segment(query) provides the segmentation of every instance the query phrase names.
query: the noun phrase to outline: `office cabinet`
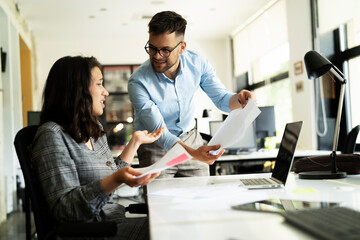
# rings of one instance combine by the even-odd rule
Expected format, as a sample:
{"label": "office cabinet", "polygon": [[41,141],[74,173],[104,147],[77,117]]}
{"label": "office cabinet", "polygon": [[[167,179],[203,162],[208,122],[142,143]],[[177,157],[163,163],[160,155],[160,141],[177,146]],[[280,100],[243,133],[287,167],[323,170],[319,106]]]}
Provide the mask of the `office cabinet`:
{"label": "office cabinet", "polygon": [[128,81],[131,75],[140,65],[133,65],[104,65],[103,68],[104,85],[109,94],[109,95],[106,99],[105,110],[101,119],[105,129],[108,133],[107,134],[109,145],[112,150],[118,150],[124,147],[130,139],[133,129],[133,121],[134,117],[132,105],[129,98],[127,87]]}

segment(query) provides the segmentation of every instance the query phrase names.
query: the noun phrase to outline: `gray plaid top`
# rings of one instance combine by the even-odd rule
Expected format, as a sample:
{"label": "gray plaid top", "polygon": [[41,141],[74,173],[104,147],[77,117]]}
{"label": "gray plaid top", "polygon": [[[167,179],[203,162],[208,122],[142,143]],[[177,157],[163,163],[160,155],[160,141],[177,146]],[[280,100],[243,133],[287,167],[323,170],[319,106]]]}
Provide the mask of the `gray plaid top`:
{"label": "gray plaid top", "polygon": [[124,217],[124,207],[118,204],[112,203],[111,195],[107,195],[101,187],[100,180],[110,175],[119,168],[130,165],[119,158],[114,160],[107,143],[106,136],[101,137],[95,142],[91,139],[94,150],[90,150],[84,143],[78,143],[66,133],[62,129],[59,125],[53,122],[47,122],[39,127],[33,142],[32,155],[33,164],[43,191],[47,203],[52,215],[60,222],[77,221],[86,222],[108,220],[121,222]]}

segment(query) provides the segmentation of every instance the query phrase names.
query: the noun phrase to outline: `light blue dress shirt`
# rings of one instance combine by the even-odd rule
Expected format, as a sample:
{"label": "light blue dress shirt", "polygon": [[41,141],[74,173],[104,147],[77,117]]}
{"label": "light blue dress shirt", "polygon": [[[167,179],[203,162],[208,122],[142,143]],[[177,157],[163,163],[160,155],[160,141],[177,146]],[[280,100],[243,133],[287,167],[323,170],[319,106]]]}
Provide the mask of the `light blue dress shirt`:
{"label": "light blue dress shirt", "polygon": [[147,130],[151,132],[162,126],[167,126],[164,132],[157,142],[166,152],[177,142],[181,140],[177,137],[189,131],[194,128],[195,124],[194,114],[195,108],[194,94],[200,86],[204,92],[210,97],[215,106],[225,112],[230,112],[229,105],[229,101],[233,93],[226,89],[216,75],[215,71],[207,60],[194,51],[186,50],[180,57],[180,66],[175,81],[170,79],[163,73],[158,73],[153,70],[150,59],[143,63],[131,76],[128,85],[128,91],[135,113],[134,126],[135,130]]}

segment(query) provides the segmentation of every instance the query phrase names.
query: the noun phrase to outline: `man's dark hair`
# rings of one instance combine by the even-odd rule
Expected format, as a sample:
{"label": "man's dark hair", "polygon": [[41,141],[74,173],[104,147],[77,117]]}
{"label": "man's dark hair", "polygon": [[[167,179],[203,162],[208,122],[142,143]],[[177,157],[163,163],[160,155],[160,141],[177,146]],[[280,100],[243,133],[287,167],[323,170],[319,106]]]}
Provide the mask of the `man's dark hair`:
{"label": "man's dark hair", "polygon": [[171,11],[163,11],[154,15],[150,21],[148,25],[149,29],[149,33],[156,35],[167,33],[171,34],[171,33],[175,32],[176,36],[184,36],[186,28],[187,21],[180,15],[175,12]]}
{"label": "man's dark hair", "polygon": [[89,89],[91,81],[91,71],[95,66],[102,70],[100,63],[93,57],[87,57],[77,56],[73,57],[67,56],[56,61],[52,67],[47,78],[43,94],[43,104],[40,119],[40,124],[50,121],[56,122],[77,142],[87,142],[92,137],[96,140],[105,133],[99,124],[97,117],[92,115],[92,97]]}

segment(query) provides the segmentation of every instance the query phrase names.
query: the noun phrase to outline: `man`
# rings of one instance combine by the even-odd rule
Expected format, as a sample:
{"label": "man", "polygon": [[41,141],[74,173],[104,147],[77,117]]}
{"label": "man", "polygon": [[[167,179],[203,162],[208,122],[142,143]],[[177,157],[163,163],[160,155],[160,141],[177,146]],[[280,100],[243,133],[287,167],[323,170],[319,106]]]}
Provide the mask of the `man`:
{"label": "man", "polygon": [[186,49],[186,44],[184,37],[187,21],[180,15],[171,11],[166,11],[155,14],[149,23],[149,39],[144,49],[149,55],[149,59],[136,70],[130,78],[128,85],[129,96],[135,111],[135,117],[134,126],[136,130],[147,130],[151,132],[160,127],[165,126],[163,134],[156,143],[143,145],[138,150],[139,163],[141,167],[149,166],[159,159],[177,143],[181,144],[195,160],[190,160],[168,169],[162,172],[160,177],[192,176],[209,176],[209,164],[211,164],[223,154],[223,150],[217,155],[211,155],[208,151],[219,149],[221,146],[203,146],[203,140],[195,128],[194,110],[195,112],[194,94],[200,86],[219,109],[226,112],[246,105],[246,100],[254,97],[251,92],[244,90],[237,94],[232,93],[226,89],[217,77],[214,70],[205,58],[194,52]]}

